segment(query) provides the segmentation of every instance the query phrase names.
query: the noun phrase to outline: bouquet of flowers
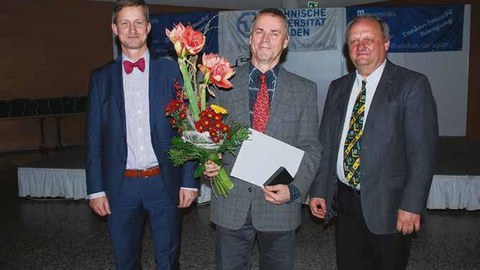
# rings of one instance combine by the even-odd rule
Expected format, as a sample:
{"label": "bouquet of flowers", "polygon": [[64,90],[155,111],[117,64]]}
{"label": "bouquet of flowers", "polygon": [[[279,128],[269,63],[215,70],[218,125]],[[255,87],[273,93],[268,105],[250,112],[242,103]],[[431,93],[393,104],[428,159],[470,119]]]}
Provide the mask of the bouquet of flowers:
{"label": "bouquet of flowers", "polygon": [[[183,80],[183,87],[176,80],[174,84],[177,94],[176,98],[169,102],[166,107],[166,114],[170,119],[171,125],[179,131],[180,135],[174,137],[169,154],[171,160],[176,167],[188,161],[197,160],[201,163],[195,172],[195,177],[200,177],[205,169],[205,161],[210,160],[221,166],[221,154],[227,152],[234,152],[250,134],[248,127],[240,124],[227,122],[227,110],[217,105],[212,104],[208,108],[206,103],[207,93],[215,97],[215,93],[212,88],[217,88],[231,89],[232,85],[229,80],[233,76],[235,71],[227,60],[213,53],[203,54],[202,63],[197,66],[198,55],[205,45],[205,37],[203,33],[196,31],[190,26],[185,27],[181,22],[171,30],[166,29],[166,35],[174,45],[175,50],[178,57],[178,62]],[[225,170],[221,168],[218,175],[212,180],[212,187],[215,195],[227,196],[228,192],[233,188],[233,184]],[[203,75],[203,81],[197,84],[197,67]]]}

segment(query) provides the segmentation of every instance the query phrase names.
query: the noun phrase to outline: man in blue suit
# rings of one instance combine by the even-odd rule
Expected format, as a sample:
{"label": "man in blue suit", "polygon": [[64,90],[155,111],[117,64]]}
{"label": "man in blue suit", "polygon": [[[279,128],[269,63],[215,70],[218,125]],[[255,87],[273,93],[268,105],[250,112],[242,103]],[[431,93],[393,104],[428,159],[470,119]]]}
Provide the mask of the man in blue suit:
{"label": "man in blue suit", "polygon": [[151,29],[148,8],[144,0],[119,0],[114,6],[111,28],[121,43],[122,56],[92,72],[90,80],[90,90],[88,99],[87,128],[86,140],[87,152],[86,160],[87,186],[91,207],[99,216],[106,216],[113,247],[116,269],[140,269],[140,259],[145,218],[148,213],[152,231],[157,269],[178,269],[180,218],[179,208],[189,207],[197,196],[198,183],[194,178],[193,163],[179,168],[173,166],[169,161],[168,154],[172,138],[176,133],[170,126],[164,112],[165,105],[175,96],[174,79],[181,78],[177,64],[171,60],[151,57],[146,42]]}

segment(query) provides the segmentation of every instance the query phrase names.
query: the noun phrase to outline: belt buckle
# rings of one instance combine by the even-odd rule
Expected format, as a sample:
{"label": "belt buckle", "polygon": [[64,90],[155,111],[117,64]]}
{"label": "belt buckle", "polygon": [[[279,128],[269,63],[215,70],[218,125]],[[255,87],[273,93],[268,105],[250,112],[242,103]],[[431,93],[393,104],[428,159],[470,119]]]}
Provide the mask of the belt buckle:
{"label": "belt buckle", "polygon": [[159,167],[157,166],[155,166],[150,168],[144,169],[132,169],[126,170],[125,176],[126,175],[130,177],[141,178],[148,178],[157,175],[159,172]]}
{"label": "belt buckle", "polygon": [[148,172],[154,168],[146,168],[148,169],[138,170],[137,171],[137,177],[140,178],[149,178],[150,176]]}

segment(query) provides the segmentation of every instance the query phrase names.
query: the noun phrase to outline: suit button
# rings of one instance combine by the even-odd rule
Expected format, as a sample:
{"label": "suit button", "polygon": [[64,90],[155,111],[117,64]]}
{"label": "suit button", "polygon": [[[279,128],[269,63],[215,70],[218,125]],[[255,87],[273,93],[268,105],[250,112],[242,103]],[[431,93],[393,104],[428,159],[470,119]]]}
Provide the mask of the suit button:
{"label": "suit button", "polygon": [[252,188],[250,186],[248,189],[249,192],[252,192]]}

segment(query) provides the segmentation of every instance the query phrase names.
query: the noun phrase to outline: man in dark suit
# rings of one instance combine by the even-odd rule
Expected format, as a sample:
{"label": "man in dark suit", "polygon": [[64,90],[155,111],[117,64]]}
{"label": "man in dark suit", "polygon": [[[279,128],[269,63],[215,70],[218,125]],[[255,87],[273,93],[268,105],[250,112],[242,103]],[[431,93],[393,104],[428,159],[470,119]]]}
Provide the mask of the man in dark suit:
{"label": "man in dark suit", "polygon": [[316,217],[331,219],[335,203],[338,214],[336,225],[337,259],[338,269],[405,269],[408,261],[411,233],[420,229],[420,216],[425,207],[432,179],[438,138],[438,128],[436,106],[428,80],[424,75],[395,65],[385,58],[390,44],[388,25],[376,17],[365,15],[355,19],[347,25],[346,41],[351,59],[357,70],[334,81],[330,85],[320,129],[320,140],[324,148],[320,169],[310,191],[310,210]]}
{"label": "man in dark suit", "polygon": [[[294,249],[295,229],[299,226],[301,218],[300,211],[316,172],[320,161],[320,146],[318,140],[318,123],[317,88],[315,83],[286,70],[279,63],[283,50],[287,47],[289,39],[286,16],[278,9],[266,9],[259,12],[253,21],[250,38],[251,62],[238,68],[232,82],[234,89],[227,91],[218,91],[215,101],[229,110],[229,118],[234,121],[246,124],[259,131],[305,151],[300,167],[291,184],[287,185],[280,184],[263,188],[232,177],[235,185],[226,198],[220,196],[212,198],[211,209],[211,221],[216,224],[216,261],[218,269],[250,269],[252,249],[256,240],[259,246],[260,269],[291,270],[294,265]],[[224,155],[224,163],[226,170],[230,172],[235,161],[235,155]],[[211,164],[207,168],[206,174],[213,177],[219,167]],[[264,118],[257,112],[263,109],[270,115]]]}
{"label": "man in dark suit", "polygon": [[168,155],[172,137],[176,134],[169,124],[164,112],[165,105],[175,96],[174,79],[181,77],[177,64],[167,59],[151,57],[147,47],[146,40],[151,28],[147,4],[142,0],[122,0],[115,3],[113,11],[112,31],[120,41],[122,55],[115,60],[93,71],[91,75],[88,103],[86,144],[87,148],[86,163],[87,185],[91,208],[100,216],[107,216],[108,226],[113,246],[116,269],[140,269],[140,259],[145,218],[145,212],[149,217],[153,237],[157,269],[178,269],[180,213],[178,208],[189,207],[197,195],[198,182],[194,179],[192,163],[180,168],[173,167],[169,160]]}

